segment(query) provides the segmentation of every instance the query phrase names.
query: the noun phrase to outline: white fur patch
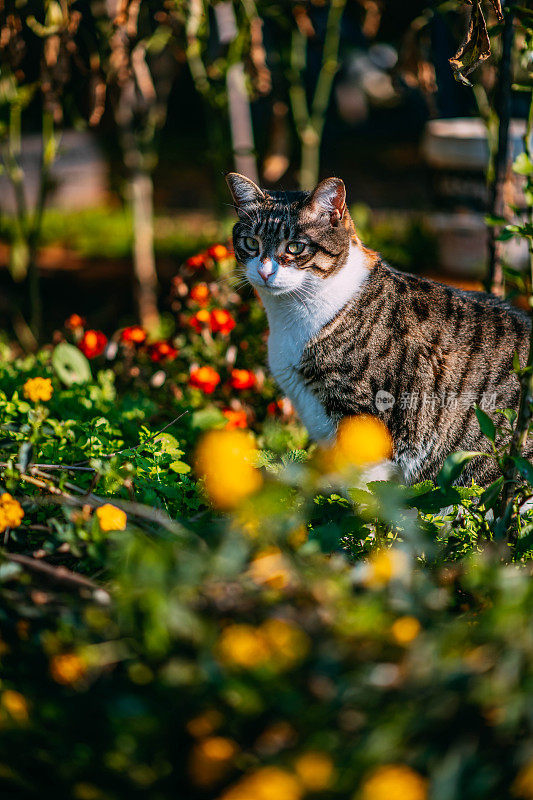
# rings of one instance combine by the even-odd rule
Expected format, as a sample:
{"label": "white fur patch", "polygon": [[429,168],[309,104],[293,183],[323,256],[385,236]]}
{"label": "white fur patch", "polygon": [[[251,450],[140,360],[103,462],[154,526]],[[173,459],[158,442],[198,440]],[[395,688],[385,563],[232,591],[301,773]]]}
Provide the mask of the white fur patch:
{"label": "white fur patch", "polygon": [[270,329],[268,345],[268,357],[270,369],[279,386],[289,397],[312,438],[317,441],[330,439],[335,433],[335,425],[315,395],[306,385],[297,371],[305,346],[360,290],[369,274],[365,255],[359,247],[351,245],[346,265],[330,277],[323,278],[310,271],[276,267],[276,275],[268,287],[260,285],[257,270],[260,265],[258,258],[248,262],[247,269],[248,277],[257,289],[266,310]]}

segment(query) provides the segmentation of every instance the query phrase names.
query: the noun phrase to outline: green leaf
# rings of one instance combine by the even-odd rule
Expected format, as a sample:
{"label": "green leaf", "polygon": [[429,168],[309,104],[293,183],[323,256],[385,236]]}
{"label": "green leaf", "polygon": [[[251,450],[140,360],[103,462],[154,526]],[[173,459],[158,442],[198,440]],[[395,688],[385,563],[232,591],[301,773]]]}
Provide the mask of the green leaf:
{"label": "green leaf", "polygon": [[503,485],[504,479],[502,475],[490,485],[487,488],[480,497],[480,505],[483,505],[487,511],[493,508],[497,501]]}
{"label": "green leaf", "polygon": [[437,477],[437,483],[443,489],[449,488],[460,475],[464,468],[473,458],[488,454],[477,451],[459,451],[449,455],[446,459]]}
{"label": "green leaf", "polygon": [[169,464],[169,469],[179,474],[188,474],[191,470],[191,466],[182,461],[177,460]]}
{"label": "green leaf", "polygon": [[516,456],[512,459],[520,475],[523,477],[533,486],[533,466],[530,461],[525,458],[521,456]]}
{"label": "green leaf", "polygon": [[164,432],[157,435],[153,440],[153,442],[159,445],[158,449],[160,453],[165,453],[171,455],[181,455],[183,451],[180,448],[177,439],[169,433]]}
{"label": "green leaf", "polygon": [[518,155],[513,164],[513,170],[516,174],[524,176],[533,175],[533,164],[530,159],[527,153],[523,152]]}
{"label": "green leaf", "polygon": [[68,386],[86,383],[90,381],[92,377],[90,365],[87,359],[81,351],[76,347],[68,343],[64,342],[55,347],[52,357],[52,364],[56,373],[62,382]]}
{"label": "green leaf", "polygon": [[191,421],[193,428],[201,430],[210,430],[208,429],[223,427],[227,421],[220,409],[213,406],[210,406],[196,411],[192,414]]}
{"label": "green leaf", "polygon": [[475,408],[475,412],[481,431],[485,437],[489,439],[493,444],[496,436],[496,429],[494,423],[490,417],[482,410],[476,406]]}

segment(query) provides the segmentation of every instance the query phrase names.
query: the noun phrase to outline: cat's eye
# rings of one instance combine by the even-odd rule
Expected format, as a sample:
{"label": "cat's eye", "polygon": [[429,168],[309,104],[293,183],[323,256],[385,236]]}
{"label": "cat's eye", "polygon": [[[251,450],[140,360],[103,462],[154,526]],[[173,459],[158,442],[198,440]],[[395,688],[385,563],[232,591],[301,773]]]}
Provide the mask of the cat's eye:
{"label": "cat's eye", "polygon": [[245,237],[244,242],[245,247],[249,250],[253,252],[254,252],[258,251],[259,247],[259,243],[257,239],[253,237]]}
{"label": "cat's eye", "polygon": [[289,254],[294,255],[298,255],[302,253],[306,246],[305,242],[296,241],[292,241],[287,243],[286,249]]}

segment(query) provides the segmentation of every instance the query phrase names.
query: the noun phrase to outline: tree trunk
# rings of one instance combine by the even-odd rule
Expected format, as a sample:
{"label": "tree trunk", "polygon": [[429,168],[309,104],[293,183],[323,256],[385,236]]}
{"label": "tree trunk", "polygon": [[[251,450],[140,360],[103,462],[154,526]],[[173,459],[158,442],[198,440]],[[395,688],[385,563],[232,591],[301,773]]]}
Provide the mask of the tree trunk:
{"label": "tree trunk", "polygon": [[130,199],[133,221],[134,249],[134,270],[137,283],[136,290],[139,313],[141,323],[148,331],[153,330],[158,326],[159,318],[157,299],[157,292],[158,286],[154,250],[153,201],[153,183],[150,173],[139,169],[132,174],[130,181]]}

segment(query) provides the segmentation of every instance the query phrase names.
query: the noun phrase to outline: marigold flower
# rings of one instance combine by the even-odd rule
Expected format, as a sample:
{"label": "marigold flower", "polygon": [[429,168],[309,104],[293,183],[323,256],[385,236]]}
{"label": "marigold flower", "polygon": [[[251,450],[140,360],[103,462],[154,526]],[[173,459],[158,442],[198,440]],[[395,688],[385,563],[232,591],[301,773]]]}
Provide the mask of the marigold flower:
{"label": "marigold flower", "polygon": [[209,299],[210,293],[208,286],[205,282],[195,284],[190,291],[190,299],[202,305],[206,304]]}
{"label": "marigold flower", "polygon": [[211,313],[211,328],[213,332],[217,332],[226,335],[230,333],[236,327],[236,322],[230,313],[224,309],[214,309]]}
{"label": "marigold flower", "polygon": [[28,704],[24,696],[19,692],[12,690],[6,690],[2,692],[1,699],[2,707],[6,709],[10,716],[18,722],[25,722],[28,718]]}
{"label": "marigold flower", "polygon": [[200,253],[189,257],[186,261],[186,265],[192,268],[200,268],[205,266],[205,259],[206,257],[204,253]]}
{"label": "marigold flower", "polygon": [[256,381],[254,373],[245,369],[232,369],[230,383],[232,388],[239,390],[244,390],[252,388],[255,384]]}
{"label": "marigold flower", "polygon": [[520,770],[512,785],[512,794],[518,797],[523,798],[526,800],[533,800],[533,762],[530,762],[523,766]]}
{"label": "marigold flower", "polygon": [[15,528],[20,525],[24,516],[24,512],[19,502],[8,493],[6,492],[0,495],[0,533],[2,533],[8,528]]}
{"label": "marigold flower", "polygon": [[65,685],[71,685],[76,683],[82,679],[86,673],[86,664],[76,653],[64,653],[53,656],[50,661],[50,671],[53,679],[58,683]]}
{"label": "marigold flower", "polygon": [[239,428],[243,429],[247,428],[247,415],[244,409],[236,410],[229,408],[223,410],[223,414],[227,420],[225,427],[226,430],[230,430]]}
{"label": "marigold flower", "polygon": [[211,316],[210,312],[206,309],[201,309],[188,319],[188,323],[198,334],[204,329],[210,325],[211,321]]}
{"label": "marigold flower", "polygon": [[229,256],[229,251],[227,247],[221,244],[216,244],[208,248],[207,253],[210,257],[217,261],[223,260]]}
{"label": "marigold flower", "polygon": [[216,650],[221,663],[246,669],[252,669],[267,662],[270,658],[271,652],[266,640],[261,631],[251,625],[243,624],[231,624],[224,629],[218,641]]}
{"label": "marigold flower", "polygon": [[65,327],[71,330],[75,330],[79,328],[83,328],[86,324],[86,320],[78,314],[74,313],[74,314],[70,315],[65,322]]}
{"label": "marigold flower", "polygon": [[408,560],[407,555],[396,547],[389,549],[380,549],[373,552],[367,565],[367,571],[363,582],[368,586],[374,588],[379,588],[383,587],[393,579],[403,576],[407,572]]}
{"label": "marigold flower", "polygon": [[303,790],[298,780],[288,772],[277,767],[271,766],[259,768],[254,772],[246,775],[222,794],[218,800],[266,800],[302,800]]}
{"label": "marigold flower", "polygon": [[79,349],[83,352],[86,357],[90,359],[94,358],[102,354],[106,347],[108,339],[103,332],[95,330],[87,330],[78,344]]}
{"label": "marigold flower", "polygon": [[331,466],[336,470],[341,470],[355,466],[362,466],[382,461],[392,456],[392,441],[389,431],[382,421],[370,415],[360,415],[354,417],[346,418],[340,423],[335,442],[326,455],[331,461]]}
{"label": "marigold flower", "polygon": [[121,531],[125,529],[127,522],[127,516],[125,512],[112,504],[106,503],[96,509],[96,515],[98,519],[100,527],[102,531]]}
{"label": "marigold flower", "polygon": [[198,474],[204,477],[206,490],[214,505],[222,509],[231,509],[236,507],[248,496],[252,494],[261,486],[262,480],[261,473],[251,464],[255,451],[251,437],[242,431],[213,430],[207,433],[201,440],[197,448],[195,461]]}
{"label": "marigold flower", "polygon": [[408,645],[417,637],[420,632],[421,627],[419,622],[414,616],[403,616],[396,620],[391,627],[391,633],[396,642],[401,645]]}
{"label": "marigold flower", "polygon": [[332,759],[328,754],[318,751],[310,751],[303,754],[297,758],[294,765],[295,771],[301,782],[309,791],[314,792],[326,790],[330,786],[334,776],[334,767]]}
{"label": "marigold flower", "polygon": [[362,800],[427,800],[427,781],[418,773],[406,765],[398,764],[389,764],[377,768],[364,782],[362,788]]}
{"label": "marigold flower", "polygon": [[200,388],[205,394],[212,394],[220,382],[220,375],[210,366],[204,366],[203,367],[191,369],[189,383],[192,387]]}
{"label": "marigold flower", "polygon": [[290,583],[291,577],[291,573],[287,562],[279,548],[272,547],[258,553],[252,561],[249,569],[250,575],[256,584],[266,585],[274,589],[283,589]]}
{"label": "marigold flower", "polygon": [[26,380],[23,388],[24,396],[32,402],[36,403],[40,401],[45,402],[50,400],[53,393],[53,389],[51,379],[47,378],[37,377]]}
{"label": "marigold flower", "polygon": [[150,345],[149,350],[149,355],[151,360],[156,363],[163,361],[172,361],[178,356],[178,350],[166,341],[159,341]]}
{"label": "marigold flower", "polygon": [[260,627],[260,631],[272,653],[275,663],[284,668],[289,668],[304,658],[309,649],[309,639],[306,633],[296,626],[284,620],[273,618],[264,622]]}
{"label": "marigold flower", "polygon": [[124,328],[121,333],[121,338],[122,342],[132,344],[138,345],[144,343],[147,337],[147,333],[142,326],[138,325],[128,327]]}
{"label": "marigold flower", "polygon": [[206,710],[189,721],[186,726],[188,732],[195,738],[200,738],[211,734],[219,727],[223,720],[222,714],[217,709],[206,709]]}

